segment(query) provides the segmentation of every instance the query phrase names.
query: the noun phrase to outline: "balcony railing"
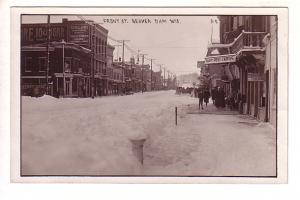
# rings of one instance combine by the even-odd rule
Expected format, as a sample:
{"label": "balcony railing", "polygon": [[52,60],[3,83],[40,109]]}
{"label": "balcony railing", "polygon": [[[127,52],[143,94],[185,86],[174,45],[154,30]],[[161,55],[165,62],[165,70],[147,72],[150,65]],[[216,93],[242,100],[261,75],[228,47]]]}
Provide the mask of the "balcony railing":
{"label": "balcony railing", "polygon": [[236,56],[239,52],[244,51],[260,51],[264,50],[264,46],[263,41],[264,37],[268,34],[265,32],[248,32],[242,31],[240,35],[236,38],[235,38],[233,42],[228,44],[213,44],[208,47],[209,48],[216,49],[220,48],[225,49],[223,48],[228,49],[228,54],[216,55],[208,55],[205,59],[205,64],[219,63],[230,62],[235,62],[235,59],[232,59],[232,56]]}
{"label": "balcony railing", "polygon": [[263,32],[245,32],[243,31],[231,44],[230,48],[229,46],[230,53],[236,53],[243,49],[245,50],[248,49],[261,49],[264,47],[262,41],[264,37],[267,33]]}

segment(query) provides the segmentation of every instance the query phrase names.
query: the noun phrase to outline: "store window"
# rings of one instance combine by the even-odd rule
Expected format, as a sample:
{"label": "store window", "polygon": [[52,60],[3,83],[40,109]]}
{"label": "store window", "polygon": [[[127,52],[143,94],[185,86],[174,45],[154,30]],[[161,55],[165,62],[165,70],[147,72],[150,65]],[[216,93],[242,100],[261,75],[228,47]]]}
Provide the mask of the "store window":
{"label": "store window", "polygon": [[47,58],[45,57],[39,57],[39,71],[41,72],[45,72],[47,68]]}
{"label": "store window", "polygon": [[31,72],[33,68],[33,58],[31,57],[25,57],[25,72]]}

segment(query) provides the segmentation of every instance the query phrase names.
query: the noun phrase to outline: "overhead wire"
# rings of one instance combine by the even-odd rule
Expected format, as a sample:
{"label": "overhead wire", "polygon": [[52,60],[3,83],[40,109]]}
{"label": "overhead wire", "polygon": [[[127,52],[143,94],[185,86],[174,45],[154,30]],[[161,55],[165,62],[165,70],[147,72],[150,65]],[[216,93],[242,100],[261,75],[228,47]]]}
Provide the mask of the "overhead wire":
{"label": "overhead wire", "polygon": [[[98,28],[96,28],[98,27],[94,25],[98,24],[91,21],[86,20],[83,16],[79,15],[77,15],[77,17],[89,25],[95,27],[95,29],[99,30],[97,31],[102,31]],[[139,53],[132,48],[127,44],[124,44],[124,45],[130,52],[134,54],[139,55]],[[114,38],[108,35],[106,36],[113,41],[118,43],[122,43],[121,41]],[[153,61],[153,60],[152,58],[152,63],[156,65],[156,66],[160,66],[162,65],[158,64],[157,63]],[[151,61],[151,58],[144,57],[145,60]],[[99,23],[98,25],[100,25]],[[167,41],[166,43],[168,43]]]}

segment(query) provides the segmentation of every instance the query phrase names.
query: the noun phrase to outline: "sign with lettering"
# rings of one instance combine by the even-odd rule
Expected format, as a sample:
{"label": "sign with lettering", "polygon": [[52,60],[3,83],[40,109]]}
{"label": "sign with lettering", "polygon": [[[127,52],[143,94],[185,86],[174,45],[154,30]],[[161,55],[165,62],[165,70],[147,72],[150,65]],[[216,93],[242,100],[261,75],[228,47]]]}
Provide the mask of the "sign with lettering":
{"label": "sign with lettering", "polygon": [[209,56],[205,58],[205,64],[210,64],[223,63],[227,63],[236,62],[236,55],[234,54],[230,54],[226,55],[222,55],[214,56]]}
{"label": "sign with lettering", "polygon": [[[21,41],[22,45],[25,45],[38,43],[42,43],[47,41],[48,31],[47,24],[27,24],[21,26]],[[50,41],[60,41],[65,38],[65,28],[63,25],[55,24],[51,24],[49,34],[50,32]]]}
{"label": "sign with lettering", "polygon": [[264,78],[264,74],[254,73],[248,73],[247,76],[248,77],[248,81],[264,81],[265,79]]}
{"label": "sign with lettering", "polygon": [[82,46],[88,47],[89,43],[89,28],[88,24],[70,24],[69,27],[69,33],[68,38],[69,36],[69,42],[71,43],[75,43]]}

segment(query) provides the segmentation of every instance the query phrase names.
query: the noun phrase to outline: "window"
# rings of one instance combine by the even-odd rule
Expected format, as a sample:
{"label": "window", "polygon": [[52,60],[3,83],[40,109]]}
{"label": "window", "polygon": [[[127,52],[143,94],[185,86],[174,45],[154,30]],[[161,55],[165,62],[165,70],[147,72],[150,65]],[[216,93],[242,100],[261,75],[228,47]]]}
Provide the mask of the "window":
{"label": "window", "polygon": [[96,53],[99,53],[100,51],[100,40],[101,39],[97,38],[97,44]]}
{"label": "window", "polygon": [[32,57],[25,57],[25,72],[31,72],[33,68],[33,61]]}
{"label": "window", "polygon": [[103,56],[104,50],[103,52],[104,47],[103,49],[104,45],[104,41],[102,39],[101,41],[101,56]]}
{"label": "window", "polygon": [[47,58],[45,57],[39,57],[39,71],[41,72],[45,72],[47,68]]}
{"label": "window", "polygon": [[68,57],[64,59],[66,60],[64,61],[65,63],[65,70],[64,68],[65,72],[71,72],[71,68],[72,58]]}

